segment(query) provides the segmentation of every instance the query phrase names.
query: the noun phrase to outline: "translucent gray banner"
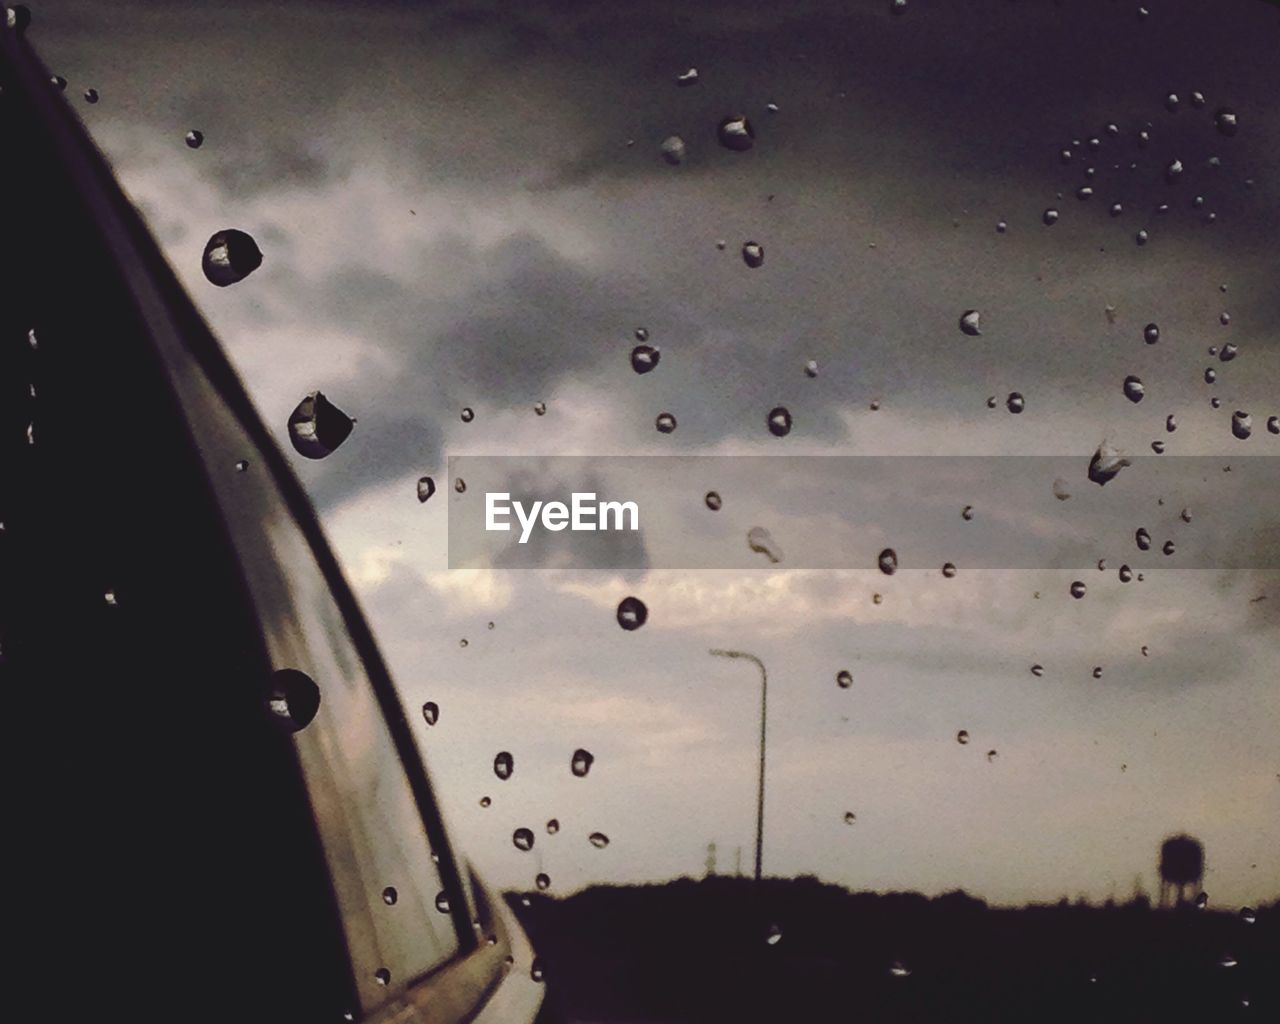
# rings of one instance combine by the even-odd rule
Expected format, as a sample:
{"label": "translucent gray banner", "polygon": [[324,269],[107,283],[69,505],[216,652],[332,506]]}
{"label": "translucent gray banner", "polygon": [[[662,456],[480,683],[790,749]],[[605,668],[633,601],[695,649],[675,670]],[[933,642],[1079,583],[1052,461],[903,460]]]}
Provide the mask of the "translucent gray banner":
{"label": "translucent gray banner", "polygon": [[850,569],[882,572],[1097,568],[1098,562],[1136,574],[1157,569],[1270,569],[1280,567],[1280,459],[1268,456],[1225,457],[1113,456],[1019,456],[852,456],[454,457],[449,459],[449,564],[451,568],[644,570],[649,569]]}

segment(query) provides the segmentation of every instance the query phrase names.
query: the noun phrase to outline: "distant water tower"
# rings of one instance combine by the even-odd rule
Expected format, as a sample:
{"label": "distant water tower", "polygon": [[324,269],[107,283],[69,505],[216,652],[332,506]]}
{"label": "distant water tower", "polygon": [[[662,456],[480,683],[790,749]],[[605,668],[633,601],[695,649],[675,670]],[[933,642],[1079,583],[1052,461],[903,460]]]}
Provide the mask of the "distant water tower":
{"label": "distant water tower", "polygon": [[707,847],[707,854],[705,863],[706,873],[706,877],[712,877],[716,875],[717,859],[717,848],[715,842],[710,842]]}
{"label": "distant water tower", "polygon": [[1160,852],[1159,870],[1161,882],[1160,891],[1160,906],[1177,906],[1188,900],[1188,892],[1194,893],[1200,889],[1204,872],[1204,848],[1200,841],[1188,835],[1183,834],[1167,838],[1162,844]]}

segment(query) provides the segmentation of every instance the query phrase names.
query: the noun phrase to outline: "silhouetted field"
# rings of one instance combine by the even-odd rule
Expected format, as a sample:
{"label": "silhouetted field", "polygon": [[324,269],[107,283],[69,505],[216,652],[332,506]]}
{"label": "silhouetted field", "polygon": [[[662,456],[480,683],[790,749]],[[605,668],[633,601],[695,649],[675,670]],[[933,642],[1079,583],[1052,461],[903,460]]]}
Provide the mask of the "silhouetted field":
{"label": "silhouetted field", "polygon": [[1280,1020],[1280,912],[1276,904],[1257,908],[1255,923],[1247,923],[1237,908],[1152,910],[1144,898],[1125,905],[1040,905],[1017,909],[992,908],[959,892],[931,899],[915,894],[857,894],[811,879],[753,881],[728,877],[645,886],[588,889],[560,901],[541,894],[508,897],[540,952],[551,1008],[561,1020],[607,1024],[703,1024],[710,1022],[937,1021],[1185,1021]]}

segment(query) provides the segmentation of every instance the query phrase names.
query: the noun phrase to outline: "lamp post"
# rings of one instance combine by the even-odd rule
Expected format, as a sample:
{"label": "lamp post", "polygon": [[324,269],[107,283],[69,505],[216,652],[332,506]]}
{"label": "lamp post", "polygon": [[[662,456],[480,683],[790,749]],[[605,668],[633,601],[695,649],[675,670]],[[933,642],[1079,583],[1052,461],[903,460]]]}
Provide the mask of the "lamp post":
{"label": "lamp post", "polygon": [[763,830],[765,790],[766,744],[767,716],[767,674],[765,666],[759,658],[749,653],[734,650],[710,649],[710,655],[734,659],[745,659],[756,665],[760,672],[761,682],[760,747],[757,811],[757,827],[755,857],[755,878],[758,883],[762,876]]}

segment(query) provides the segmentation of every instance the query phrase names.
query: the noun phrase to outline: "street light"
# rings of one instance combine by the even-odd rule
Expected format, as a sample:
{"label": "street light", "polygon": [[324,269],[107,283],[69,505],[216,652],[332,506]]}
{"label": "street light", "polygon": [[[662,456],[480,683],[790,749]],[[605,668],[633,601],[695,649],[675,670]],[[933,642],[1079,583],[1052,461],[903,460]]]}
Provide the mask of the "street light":
{"label": "street light", "polygon": [[762,876],[763,829],[765,792],[766,743],[767,711],[767,674],[765,666],[759,658],[749,653],[734,650],[710,649],[710,655],[734,659],[745,659],[755,664],[760,672],[762,688],[761,700],[759,773],[757,811],[757,827],[755,861],[755,878],[758,883]]}

